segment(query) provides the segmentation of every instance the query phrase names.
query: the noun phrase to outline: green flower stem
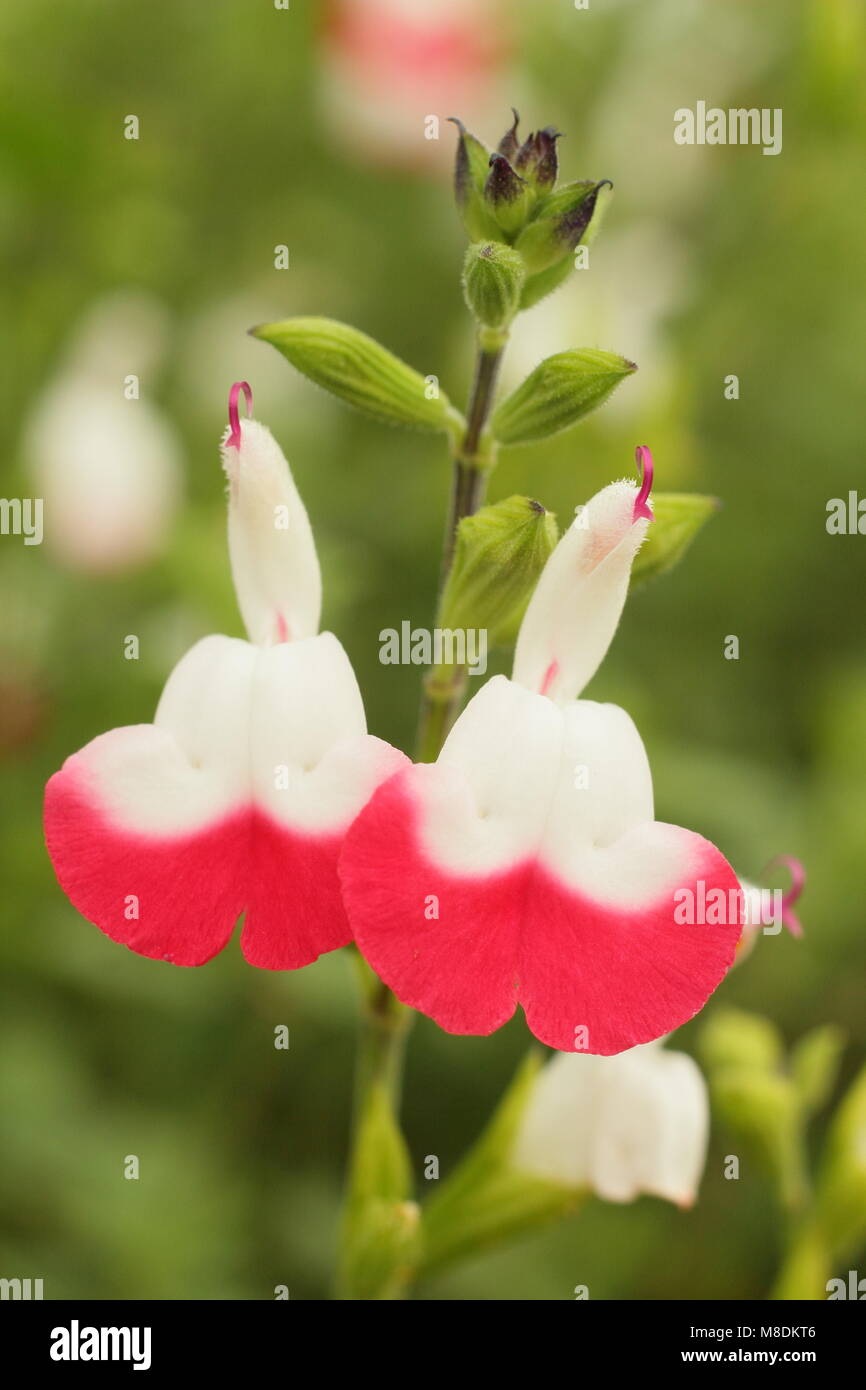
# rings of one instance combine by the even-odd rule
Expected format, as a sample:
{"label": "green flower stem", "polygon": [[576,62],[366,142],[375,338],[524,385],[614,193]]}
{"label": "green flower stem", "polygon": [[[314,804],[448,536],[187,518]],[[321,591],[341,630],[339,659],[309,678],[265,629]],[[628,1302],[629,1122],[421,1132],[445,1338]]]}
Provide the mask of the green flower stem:
{"label": "green flower stem", "polygon": [[[468,409],[466,430],[454,453],[454,468],[450,507],[445,531],[439,588],[440,600],[453,563],[457,529],[464,518],[475,513],[483,505],[489,474],[495,462],[495,446],[486,434],[486,425],[492,409],[500,366],[508,336],[507,329],[495,330],[480,328],[475,371]],[[439,672],[428,672],[424,678],[416,739],[416,760],[424,762],[434,762],[462,704],[467,682],[466,670],[456,668],[444,680]]]}
{"label": "green flower stem", "polygon": [[424,677],[416,750],[416,760],[420,762],[435,762],[463,699],[467,681],[466,671],[455,667],[444,680],[437,672],[431,670]]}
{"label": "green flower stem", "polygon": [[820,1301],[827,1298],[826,1284],[829,1277],[829,1259],[826,1244],[814,1214],[810,1212],[793,1223],[790,1231],[786,1253],[769,1297],[775,1301],[802,1300]]}
{"label": "green flower stem", "polygon": [[[345,1299],[399,1299],[411,1275],[410,1232],[399,1227],[411,1219],[412,1206],[399,1189],[408,1185],[408,1171],[398,1124],[402,1062],[413,1015],[354,952],[362,987],[362,1011],[351,1151],[342,1232],[338,1297]],[[453,561],[456,532],[460,521],[480,508],[495,453],[484,431],[491,411],[507,330],[480,329],[476,365],[465,432],[453,442],[454,478],[443,553],[440,597]],[[434,761],[462,702],[467,678],[464,670],[427,672],[422,690],[416,756],[420,761]],[[373,1243],[386,1250],[391,1239],[392,1256],[384,1255],[380,1269],[366,1256],[364,1244],[377,1213],[383,1224],[381,1236],[373,1235]],[[383,1134],[390,1126],[391,1134],[383,1141]]]}
{"label": "green flower stem", "polygon": [[390,1102],[396,1106],[399,1099],[406,1038],[413,1014],[369,968],[357,948],[353,948],[362,988],[362,1041],[357,1060],[355,1106],[356,1118],[363,1108],[364,1100],[371,1088],[375,1086],[383,1088]]}
{"label": "green flower stem", "polygon": [[409,1158],[397,1118],[406,1039],[413,1015],[376,976],[353,945],[352,950],[361,988],[361,1028],[357,1059],[351,1147],[342,1224],[336,1296],[344,1300],[389,1300],[402,1297],[415,1261],[411,1250],[419,1212],[408,1198],[411,1181]]}
{"label": "green flower stem", "polygon": [[508,335],[507,330],[481,329],[479,333],[475,371],[468,409],[465,433],[454,452],[454,470],[450,509],[446,525],[440,581],[440,594],[452,563],[457,527],[464,517],[474,513],[483,503],[488,475],[494,461],[492,443],[485,438],[485,427],[492,409],[498,375]]}

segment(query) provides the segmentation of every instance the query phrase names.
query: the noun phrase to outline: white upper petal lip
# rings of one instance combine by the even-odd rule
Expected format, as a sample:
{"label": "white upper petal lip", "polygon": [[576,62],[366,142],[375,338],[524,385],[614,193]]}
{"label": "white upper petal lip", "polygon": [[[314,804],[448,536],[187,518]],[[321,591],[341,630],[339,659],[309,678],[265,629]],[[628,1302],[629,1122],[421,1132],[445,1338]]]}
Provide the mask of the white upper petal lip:
{"label": "white upper petal lip", "polygon": [[629,482],[618,482],[600,490],[580,512],[547,561],[524,616],[516,644],[513,677],[519,684],[562,703],[573,700],[590,680],[603,659],[615,633],[627,594],[632,563],[650,524],[646,519],[632,520],[637,489]]}
{"label": "white upper petal lip", "polygon": [[240,422],[240,447],[228,444],[228,430],[222,444],[222,461],[229,481],[228,532],[231,567],[240,610],[251,641],[261,646],[312,636],[318,632],[321,606],[321,580],[320,569],[308,516],[280,447],[265,426],[253,419]]}

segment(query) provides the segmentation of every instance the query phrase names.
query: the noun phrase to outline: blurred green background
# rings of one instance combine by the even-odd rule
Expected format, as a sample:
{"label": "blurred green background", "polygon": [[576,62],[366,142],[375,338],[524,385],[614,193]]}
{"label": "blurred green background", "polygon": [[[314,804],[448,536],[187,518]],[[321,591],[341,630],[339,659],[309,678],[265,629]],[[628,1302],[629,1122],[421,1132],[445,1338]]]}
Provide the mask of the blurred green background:
{"label": "blurred green background", "polygon": [[[41,787],[66,756],[105,728],[149,719],[170,666],[200,634],[242,632],[227,571],[218,445],[230,381],[245,376],[291,463],[315,527],[325,578],[325,623],[344,640],[364,690],[371,731],[408,748],[417,710],[418,670],[379,665],[379,632],[404,620],[429,625],[449,479],[443,443],[378,427],[320,394],[244,330],[260,320],[316,312],[358,324],[465,402],[473,341],[458,284],[464,241],[448,188],[454,111],[494,143],[517,104],[527,127],[558,124],[563,178],[611,177],[617,194],[586,271],[518,322],[508,370],[514,383],[542,356],[572,346],[602,346],[637,360],[641,370],[596,417],[545,444],[504,452],[490,495],[531,492],[564,518],[598,486],[629,471],[636,442],[653,445],[659,488],[716,493],[725,504],[678,570],[637,592],[591,694],[626,706],[642,731],[654,768],[658,815],[707,834],[748,878],[781,850],[801,857],[809,873],[802,939],[766,937],[713,998],[770,1015],[790,1041],[814,1024],[835,1020],[848,1034],[843,1083],[866,1055],[863,871],[866,842],[866,659],[863,644],[864,537],[826,534],[826,503],[864,485],[862,437],[865,285],[863,7],[855,0],[593,0],[588,11],[557,3],[271,5],[270,0],[4,0],[0,8],[0,217],[4,496],[46,496],[46,544],[0,536],[2,816],[0,1275],[44,1278],[46,1298],[268,1299],[284,1283],[294,1299],[327,1296],[346,1148],[356,1022],[352,972],[343,952],[285,977],[249,969],[235,944],[204,969],[185,971],[131,955],[82,921],[58,889],[41,840]],[[566,1299],[584,1282],[594,1298],[746,1298],[764,1295],[778,1261],[781,1224],[768,1180],[748,1163],[738,1184],[721,1176],[731,1138],[716,1127],[698,1206],[688,1215],[652,1198],[621,1207],[593,1202],[571,1223],[480,1259],[420,1290],[424,1298]],[[490,1039],[451,1038],[422,1018],[411,1036],[404,1116],[421,1188],[425,1155],[437,1154],[445,1175],[485,1120],[528,1043],[522,1016]],[[696,104],[784,108],[784,149],[676,147],[672,113]],[[106,395],[123,410],[92,463],[88,432]],[[109,560],[87,543],[77,506],[118,537]],[[125,494],[126,429],[146,466]],[[163,493],[148,503],[148,449],[163,459]],[[63,441],[82,438],[83,461],[65,472]],[[140,1156],[140,1181],[123,1180],[125,1155]],[[273,1028],[290,1026],[290,1051],[274,1050]],[[140,636],[140,660],[123,659],[125,635]],[[740,636],[740,660],[722,658],[727,634]],[[423,138],[428,114],[443,121],[439,142]],[[123,400],[128,375],[140,376],[140,401]],[[740,399],[725,400],[724,377],[739,375]],[[139,116],[140,139],[123,138],[127,115]],[[285,244],[290,269],[274,268],[274,247]],[[691,1050],[699,1022],[677,1036]]]}

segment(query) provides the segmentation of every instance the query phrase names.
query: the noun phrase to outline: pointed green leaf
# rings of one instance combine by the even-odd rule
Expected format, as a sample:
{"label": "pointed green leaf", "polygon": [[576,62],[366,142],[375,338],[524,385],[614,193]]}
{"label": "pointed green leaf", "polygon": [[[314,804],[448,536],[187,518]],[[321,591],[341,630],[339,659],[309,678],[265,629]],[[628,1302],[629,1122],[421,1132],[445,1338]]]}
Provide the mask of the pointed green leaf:
{"label": "pointed green leaf", "polygon": [[646,540],[638,552],[632,567],[631,578],[632,587],[669,570],[679,563],[703,525],[717,512],[721,504],[716,498],[703,495],[653,492],[650,503],[655,519],[649,527]]}
{"label": "pointed green leaf", "polygon": [[459,434],[463,426],[462,418],[439,389],[369,336],[350,326],[322,317],[298,317],[250,329],[252,335],[275,346],[292,365],[315,383],[356,408],[386,421],[426,430]]}
{"label": "pointed green leaf", "polygon": [[844,1031],[834,1024],[825,1024],[812,1029],[801,1038],[792,1050],[790,1064],[795,1084],[805,1107],[810,1111],[818,1110],[829,1097],[835,1083],[845,1042]]}
{"label": "pointed green leaf", "polygon": [[539,364],[510,397],[496,409],[491,424],[492,435],[502,444],[526,443],[543,438],[568,428],[607,400],[619,383],[638,369],[635,364],[615,354],[591,349],[581,349],[555,354]]}
{"label": "pointed green leaf", "polygon": [[831,1123],[818,1182],[816,1209],[821,1230],[833,1254],[838,1258],[844,1258],[858,1249],[866,1237],[866,1066],[855,1079],[836,1112]]}

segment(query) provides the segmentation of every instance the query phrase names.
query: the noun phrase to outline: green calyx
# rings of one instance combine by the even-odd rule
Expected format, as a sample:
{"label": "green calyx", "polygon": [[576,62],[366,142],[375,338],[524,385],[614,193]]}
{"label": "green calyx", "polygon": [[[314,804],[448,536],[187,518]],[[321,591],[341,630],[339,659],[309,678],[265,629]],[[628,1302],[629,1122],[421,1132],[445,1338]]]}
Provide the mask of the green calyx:
{"label": "green calyx", "polygon": [[519,116],[515,110],[513,123],[493,151],[468,131],[457,118],[451,118],[459,129],[455,166],[455,197],[468,234],[473,242],[492,241],[514,246],[522,258],[525,276],[518,308],[527,308],[561,284],[571,270],[576,246],[589,244],[599,227],[612,187],[609,180],[584,180],[557,187],[559,132],[551,125],[531,134],[521,142],[518,134]]}
{"label": "green calyx", "polygon": [[559,539],[555,517],[538,502],[523,496],[512,497],[484,507],[461,522],[458,529],[453,562],[440,604],[437,626],[444,630],[485,630],[492,645],[511,640],[546,562]]}
{"label": "green calyx", "polygon": [[479,324],[490,329],[506,328],[518,310],[525,274],[522,258],[514,249],[503,243],[488,240],[475,243],[468,248],[464,264],[463,285],[467,304]]}

